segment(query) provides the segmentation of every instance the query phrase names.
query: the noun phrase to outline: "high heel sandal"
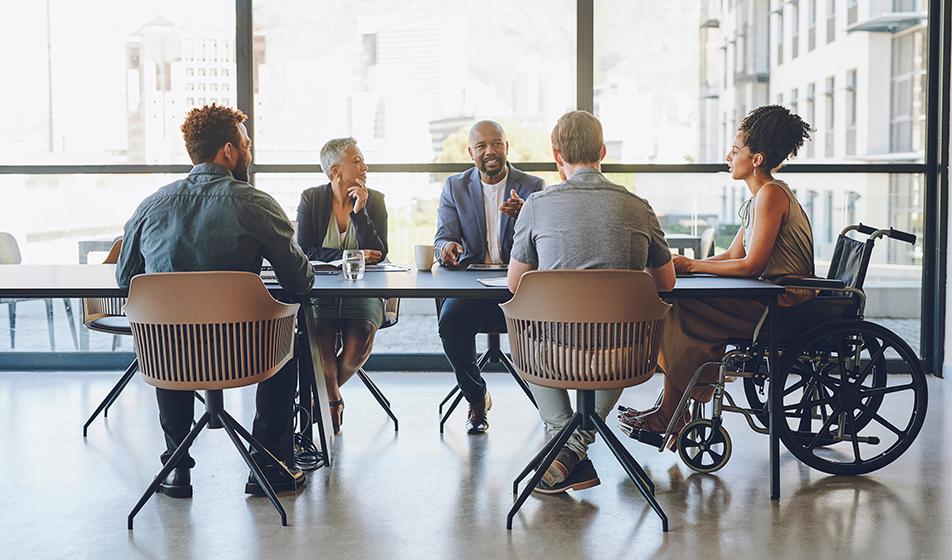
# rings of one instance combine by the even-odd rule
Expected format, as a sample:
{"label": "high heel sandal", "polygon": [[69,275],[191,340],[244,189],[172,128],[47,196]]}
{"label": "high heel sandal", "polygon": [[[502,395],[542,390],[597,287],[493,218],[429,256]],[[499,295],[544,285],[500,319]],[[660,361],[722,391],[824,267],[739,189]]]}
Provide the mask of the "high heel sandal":
{"label": "high heel sandal", "polygon": [[343,423],[344,402],[341,398],[337,400],[331,401],[328,402],[331,417],[331,421],[334,434],[338,434]]}

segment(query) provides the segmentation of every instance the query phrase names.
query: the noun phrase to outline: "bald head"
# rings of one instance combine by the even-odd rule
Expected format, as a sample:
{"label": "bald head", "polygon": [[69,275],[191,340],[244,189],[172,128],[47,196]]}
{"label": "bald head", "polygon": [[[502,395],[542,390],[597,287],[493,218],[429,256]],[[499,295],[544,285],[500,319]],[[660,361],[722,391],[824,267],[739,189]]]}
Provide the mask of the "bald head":
{"label": "bald head", "polygon": [[469,132],[469,141],[472,146],[475,136],[490,134],[494,133],[506,140],[505,132],[502,126],[497,122],[490,120],[482,120],[473,124]]}
{"label": "bald head", "polygon": [[507,167],[508,144],[503,127],[498,123],[487,119],[476,123],[470,128],[468,151],[480,173],[481,179],[488,184],[494,184],[506,177]]}

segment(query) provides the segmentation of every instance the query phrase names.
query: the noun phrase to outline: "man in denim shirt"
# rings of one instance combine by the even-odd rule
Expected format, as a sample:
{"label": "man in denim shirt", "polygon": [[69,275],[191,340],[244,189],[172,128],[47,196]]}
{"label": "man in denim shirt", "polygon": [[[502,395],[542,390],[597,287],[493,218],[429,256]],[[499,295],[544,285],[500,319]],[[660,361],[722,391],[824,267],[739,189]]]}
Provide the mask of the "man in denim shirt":
{"label": "man in denim shirt", "polygon": [[[288,293],[295,298],[307,295],[313,283],[313,272],[306,257],[294,239],[293,229],[286,215],[272,197],[247,183],[252,154],[250,138],[243,123],[247,117],[239,111],[213,104],[189,112],[181,128],[189,155],[194,165],[187,178],[166,185],[143,201],[125,226],[121,251],[116,273],[119,286],[128,287],[133,276],[142,273],[200,271],[243,271],[259,274],[263,257],[271,263],[278,279]],[[292,410],[296,379],[296,360],[291,360],[275,375],[258,386],[253,435],[290,469],[291,478],[276,465],[261,465],[276,491],[294,490],[304,484],[304,473],[293,467],[293,441]],[[161,457],[164,463],[189,432],[194,415],[192,392],[156,389],[161,424],[168,448]],[[170,497],[183,498],[191,496],[190,469],[194,464],[193,458],[187,454],[158,489]],[[262,489],[251,477],[246,487],[246,493],[263,495]]]}

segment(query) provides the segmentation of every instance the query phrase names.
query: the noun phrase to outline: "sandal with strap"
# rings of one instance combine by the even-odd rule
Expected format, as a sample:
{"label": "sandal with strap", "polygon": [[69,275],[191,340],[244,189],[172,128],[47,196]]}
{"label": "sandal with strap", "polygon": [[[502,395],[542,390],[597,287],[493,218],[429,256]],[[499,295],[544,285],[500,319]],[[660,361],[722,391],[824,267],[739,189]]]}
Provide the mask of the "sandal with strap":
{"label": "sandal with strap", "polygon": [[331,417],[331,421],[334,434],[338,434],[343,423],[344,403],[343,399],[337,399],[339,400],[329,401],[328,403]]}
{"label": "sandal with strap", "polygon": [[677,442],[680,431],[692,418],[689,411],[685,411],[681,418],[681,422],[676,423],[671,435],[667,442],[660,441],[664,436],[665,430],[659,432],[649,428],[645,420],[645,416],[619,416],[619,422],[621,430],[627,434],[631,438],[660,447],[664,445],[669,451],[677,452]]}

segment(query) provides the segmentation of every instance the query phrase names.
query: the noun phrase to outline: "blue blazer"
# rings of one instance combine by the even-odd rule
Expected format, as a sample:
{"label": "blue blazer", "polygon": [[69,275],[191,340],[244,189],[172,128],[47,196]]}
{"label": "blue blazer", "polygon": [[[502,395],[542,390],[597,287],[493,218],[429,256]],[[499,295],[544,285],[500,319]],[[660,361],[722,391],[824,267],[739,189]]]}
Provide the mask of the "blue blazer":
{"label": "blue blazer", "polygon": [[[463,245],[464,251],[459,262],[461,267],[474,263],[484,262],[487,248],[486,217],[484,207],[483,190],[478,170],[474,167],[464,172],[448,177],[444,185],[439,204],[437,229],[434,242],[436,254],[438,259],[444,245],[452,241]],[[514,189],[521,198],[526,199],[533,193],[541,190],[544,185],[542,179],[528,175],[509,164],[505,199],[508,199],[510,190]],[[501,256],[505,264],[509,262],[513,241],[515,220],[499,211],[501,239]]]}

